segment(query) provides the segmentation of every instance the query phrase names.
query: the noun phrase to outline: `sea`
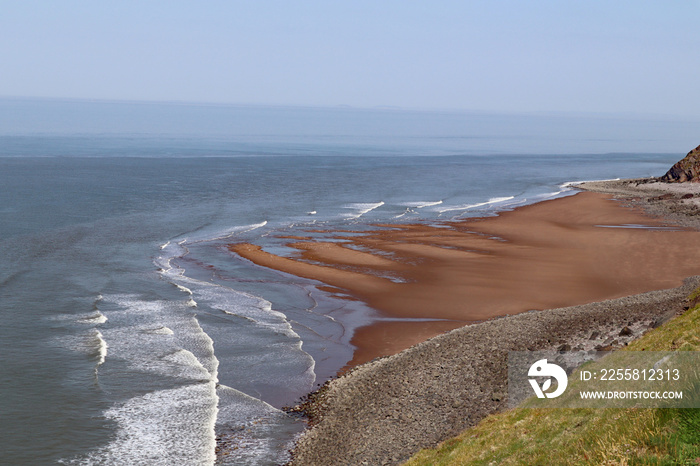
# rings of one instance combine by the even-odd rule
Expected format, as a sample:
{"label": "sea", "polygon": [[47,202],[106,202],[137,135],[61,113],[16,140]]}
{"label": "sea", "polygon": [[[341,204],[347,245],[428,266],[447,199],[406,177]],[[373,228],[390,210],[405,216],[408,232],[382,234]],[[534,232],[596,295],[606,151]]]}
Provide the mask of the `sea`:
{"label": "sea", "polygon": [[325,232],[341,230],[350,235],[376,228],[376,223],[434,223],[474,216],[491,215],[521,205],[575,193],[571,181],[659,176],[697,144],[700,119],[614,115],[523,114],[397,109],[322,108],[1,98],[0,113],[0,464],[17,465],[269,465],[287,462],[291,446],[306,422],[284,410],[335,374],[352,358],[352,332],[383,317],[362,303],[327,294],[320,283],[256,266],[230,252],[227,245],[248,241],[276,254],[291,255],[285,236],[314,236],[327,241]]}

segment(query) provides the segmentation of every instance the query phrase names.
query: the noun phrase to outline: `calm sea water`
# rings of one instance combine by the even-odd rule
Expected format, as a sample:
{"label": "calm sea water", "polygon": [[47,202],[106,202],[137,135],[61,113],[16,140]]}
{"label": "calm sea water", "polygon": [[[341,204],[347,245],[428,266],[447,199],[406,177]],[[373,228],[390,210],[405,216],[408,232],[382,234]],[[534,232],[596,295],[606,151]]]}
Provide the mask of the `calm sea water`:
{"label": "calm sea water", "polygon": [[283,108],[80,102],[0,99],[0,288],[0,464],[214,464],[217,434],[232,447],[220,464],[277,464],[286,460],[288,447],[304,424],[280,411],[332,375],[352,356],[352,331],[378,317],[372,309],[331,298],[316,288],[317,283],[255,267],[226,251],[227,243],[250,240],[273,252],[287,254],[281,235],[335,227],[363,230],[375,222],[424,222],[484,214],[569,193],[567,181],[660,175],[694,145],[699,122],[591,117],[509,116],[381,110]]}

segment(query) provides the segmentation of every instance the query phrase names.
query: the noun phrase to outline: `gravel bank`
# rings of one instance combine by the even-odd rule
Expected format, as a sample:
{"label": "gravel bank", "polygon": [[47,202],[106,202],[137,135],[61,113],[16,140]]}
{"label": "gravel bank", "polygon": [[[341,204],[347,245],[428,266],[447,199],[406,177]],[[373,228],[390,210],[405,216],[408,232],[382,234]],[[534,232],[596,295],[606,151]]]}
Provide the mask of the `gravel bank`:
{"label": "gravel bank", "polygon": [[[317,424],[301,437],[294,452],[294,465],[396,464],[406,460],[419,449],[432,446],[456,434],[506,405],[507,352],[556,348],[566,344],[576,349],[580,344],[585,350],[615,339],[619,345],[639,336],[647,329],[683,311],[686,296],[700,284],[700,277],[695,277],[679,288],[654,292],[581,306],[525,313],[464,327],[434,338],[395,355],[368,363],[331,382],[315,396],[306,408],[312,412]],[[632,336],[622,338],[618,334],[626,326],[637,330]],[[594,331],[600,334],[598,338],[589,340]]]}
{"label": "gravel bank", "polygon": [[[313,426],[301,436],[293,453],[295,465],[377,465],[402,463],[421,448],[431,447],[473,425],[486,416],[506,406],[507,351],[516,351],[565,348],[578,349],[612,349],[640,336],[647,330],[684,311],[687,295],[700,284],[700,277],[691,277],[681,287],[580,306],[525,313],[501,318],[457,329],[412,347],[396,355],[369,362],[328,383],[295,410],[307,413]],[[610,193],[656,216],[662,216],[673,222],[700,229],[699,205],[681,198],[689,192],[678,193],[673,189],[691,189],[690,194],[699,192],[700,185],[678,188],[659,186],[646,180],[625,180],[613,182],[586,183],[585,189]],[[633,330],[631,335],[620,336],[623,327]]]}
{"label": "gravel bank", "polygon": [[670,222],[700,230],[700,183],[669,183],[659,182],[654,179],[632,179],[626,180],[587,182],[577,185],[578,188],[590,191],[612,194],[619,199],[627,202],[636,207],[641,208],[648,214],[657,217],[663,217]]}

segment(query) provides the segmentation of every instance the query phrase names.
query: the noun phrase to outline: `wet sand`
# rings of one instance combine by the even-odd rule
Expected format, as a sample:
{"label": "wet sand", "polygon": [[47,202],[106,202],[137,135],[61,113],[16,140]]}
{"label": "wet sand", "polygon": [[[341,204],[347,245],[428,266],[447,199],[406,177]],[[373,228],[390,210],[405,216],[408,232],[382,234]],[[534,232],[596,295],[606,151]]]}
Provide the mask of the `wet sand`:
{"label": "wet sand", "polygon": [[[684,286],[571,307],[522,313],[465,326],[435,337],[394,355],[357,366],[340,378],[331,381],[294,409],[305,414],[313,426],[300,437],[293,452],[293,464],[316,465],[400,464],[421,448],[432,447],[477,423],[486,416],[507,405],[507,352],[569,347],[573,350],[608,350],[623,346],[693,305],[686,298],[700,283],[700,276],[685,280]],[[695,199],[700,196],[700,185],[678,187],[647,180],[622,180],[617,182],[589,183],[584,188],[614,196],[618,201],[607,201],[605,223],[611,220],[613,224],[641,223],[629,218],[647,213],[641,224],[662,225],[666,221],[696,229],[695,233],[653,230],[592,228],[596,235],[603,229],[618,232],[610,238],[612,245],[598,244],[606,251],[613,249],[624,270],[635,264],[643,264],[637,271],[641,281],[653,286],[656,280],[674,280],[667,275],[670,263],[687,253],[692,259],[680,259],[677,266],[687,268],[689,262],[697,261],[700,208]],[[512,241],[524,235],[532,243],[566,245],[575,251],[575,241],[563,238],[570,232],[580,237],[582,231],[591,231],[590,225],[599,225],[601,211],[577,210],[547,220],[533,216],[533,223],[552,223],[546,230],[560,232],[553,236],[534,237],[513,223],[501,232],[503,238]],[[586,269],[586,275],[597,270],[612,280],[611,287],[618,287],[618,279],[594,261],[604,253],[602,249],[588,258],[580,253],[573,255],[569,269]],[[489,229],[502,222],[490,218],[483,226]],[[622,276],[621,288],[629,286],[630,278]],[[605,264],[617,267],[613,260],[607,259]],[[576,200],[596,197],[577,195]],[[648,243],[664,237],[663,243]],[[562,206],[564,199],[553,201]],[[498,218],[514,217],[505,213]],[[530,265],[538,268],[539,261]],[[645,240],[644,235],[655,233]]]}
{"label": "wet sand", "polygon": [[230,250],[259,265],[323,282],[367,303],[386,317],[402,319],[427,319],[423,321],[381,321],[357,331],[352,340],[357,349],[351,365],[360,364],[380,356],[391,355],[431,337],[466,324],[529,311],[572,306],[680,286],[684,278],[700,273],[700,232],[679,227],[669,228],[662,219],[650,217],[641,209],[624,205],[609,194],[583,192],[576,195],[522,207],[491,217],[434,225],[387,225],[379,230],[355,236],[339,236],[344,242],[312,242],[293,237],[288,245],[299,251],[295,257],[281,257],[262,250],[256,245],[242,243],[230,245]]}

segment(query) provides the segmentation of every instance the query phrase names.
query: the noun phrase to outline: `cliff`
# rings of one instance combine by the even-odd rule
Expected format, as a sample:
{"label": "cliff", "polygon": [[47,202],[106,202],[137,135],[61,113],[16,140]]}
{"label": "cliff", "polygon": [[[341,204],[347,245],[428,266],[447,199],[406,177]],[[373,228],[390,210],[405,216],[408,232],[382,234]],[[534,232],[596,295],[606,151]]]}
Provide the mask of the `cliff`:
{"label": "cliff", "polygon": [[662,177],[658,180],[665,182],[700,182],[700,145],[687,154],[687,156],[672,166],[670,170]]}

